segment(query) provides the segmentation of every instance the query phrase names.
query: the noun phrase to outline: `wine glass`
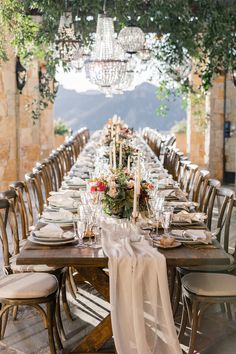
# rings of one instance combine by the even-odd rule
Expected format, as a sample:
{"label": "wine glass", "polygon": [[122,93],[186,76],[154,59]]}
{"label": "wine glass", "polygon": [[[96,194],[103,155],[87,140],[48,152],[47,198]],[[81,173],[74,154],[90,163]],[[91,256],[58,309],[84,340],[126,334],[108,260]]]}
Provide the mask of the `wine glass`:
{"label": "wine glass", "polygon": [[101,227],[99,227],[95,225],[93,226],[94,242],[90,245],[88,246],[91,248],[100,248],[102,247],[101,242]]}
{"label": "wine glass", "polygon": [[88,247],[83,243],[83,240],[85,233],[86,224],[84,220],[79,219],[76,217],[73,218],[74,233],[74,237],[78,239],[79,243],[79,244],[76,246],[80,248],[84,248]]}
{"label": "wine glass", "polygon": [[168,207],[164,209],[162,213],[162,219],[163,217],[162,221],[163,223],[164,233],[165,235],[169,235],[169,229],[172,221],[173,215],[173,207]]}

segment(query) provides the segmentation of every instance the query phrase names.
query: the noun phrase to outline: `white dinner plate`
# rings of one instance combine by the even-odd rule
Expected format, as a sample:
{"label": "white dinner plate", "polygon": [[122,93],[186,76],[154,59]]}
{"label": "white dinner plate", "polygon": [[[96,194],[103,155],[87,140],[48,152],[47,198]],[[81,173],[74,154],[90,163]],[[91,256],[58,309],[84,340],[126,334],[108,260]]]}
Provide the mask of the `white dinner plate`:
{"label": "white dinner plate", "polygon": [[35,232],[39,232],[39,229],[38,231],[34,231],[31,236],[33,236],[33,238],[39,241],[41,241],[39,240],[48,242],[54,241],[58,241],[65,242],[70,240],[74,240],[74,236],[73,233],[68,231],[71,235],[72,236],[64,237],[53,237],[37,235],[36,236]]}
{"label": "white dinner plate", "polygon": [[42,218],[41,217],[40,222],[41,222],[46,224],[51,223],[57,224],[61,226],[71,226],[73,225],[73,221],[72,220],[66,221],[68,220],[54,220]]}
{"label": "white dinner plate", "polygon": [[74,242],[75,239],[74,238],[72,239],[60,241],[55,241],[51,239],[48,241],[39,240],[35,238],[31,235],[28,237],[28,241],[29,240],[34,243],[44,245],[61,245],[68,244]]}

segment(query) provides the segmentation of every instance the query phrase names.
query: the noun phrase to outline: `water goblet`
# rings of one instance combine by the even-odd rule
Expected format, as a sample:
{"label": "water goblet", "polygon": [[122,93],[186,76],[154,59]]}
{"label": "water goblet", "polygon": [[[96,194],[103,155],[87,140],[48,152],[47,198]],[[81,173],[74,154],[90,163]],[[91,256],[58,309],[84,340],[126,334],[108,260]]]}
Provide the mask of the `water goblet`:
{"label": "water goblet", "polygon": [[78,237],[79,243],[77,247],[81,248],[85,248],[88,246],[84,244],[83,239],[85,235],[86,224],[83,220],[79,220],[77,221]]}
{"label": "water goblet", "polygon": [[91,248],[100,248],[102,247],[101,242],[101,228],[97,226],[94,226],[93,229],[94,238],[94,242],[90,245],[88,246]]}
{"label": "water goblet", "polygon": [[163,224],[164,232],[165,235],[169,235],[169,229],[172,221],[173,215],[173,207],[168,207],[164,209],[162,213],[162,220]]}

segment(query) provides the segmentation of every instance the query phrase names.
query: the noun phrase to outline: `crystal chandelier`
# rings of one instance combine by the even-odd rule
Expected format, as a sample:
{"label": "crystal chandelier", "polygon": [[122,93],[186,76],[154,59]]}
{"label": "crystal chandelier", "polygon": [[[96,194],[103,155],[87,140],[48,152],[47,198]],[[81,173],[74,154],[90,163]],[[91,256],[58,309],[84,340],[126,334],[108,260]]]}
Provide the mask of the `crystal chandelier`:
{"label": "crystal chandelier", "polygon": [[90,54],[87,48],[81,47],[74,52],[73,57],[70,63],[70,66],[74,69],[78,71],[80,71],[83,67],[86,61],[89,60],[90,56]]}
{"label": "crystal chandelier", "polygon": [[60,18],[57,37],[56,42],[56,50],[59,54],[60,59],[61,59],[65,62],[69,63],[72,60],[75,53],[78,49],[79,45],[75,35],[75,31],[71,12],[65,12]]}
{"label": "crystal chandelier", "polygon": [[143,48],[145,40],[145,37],[143,32],[139,27],[131,26],[130,27],[126,27],[121,30],[118,36],[118,41],[124,50],[128,53],[132,54],[136,53]]}
{"label": "crystal chandelier", "polygon": [[69,38],[74,39],[75,35],[74,25],[73,23],[72,16],[71,12],[65,12],[60,18],[58,30],[58,33],[59,37],[67,37],[69,40]]}
{"label": "crystal chandelier", "polygon": [[115,37],[114,27],[112,18],[108,17],[104,14],[98,16],[96,35],[96,38],[93,50],[91,54],[91,60],[88,60],[85,64],[86,75],[90,80],[93,83],[101,87],[109,87],[116,84],[121,81],[125,73],[126,69],[126,65],[127,61],[124,59],[124,55],[123,51],[119,47]]}

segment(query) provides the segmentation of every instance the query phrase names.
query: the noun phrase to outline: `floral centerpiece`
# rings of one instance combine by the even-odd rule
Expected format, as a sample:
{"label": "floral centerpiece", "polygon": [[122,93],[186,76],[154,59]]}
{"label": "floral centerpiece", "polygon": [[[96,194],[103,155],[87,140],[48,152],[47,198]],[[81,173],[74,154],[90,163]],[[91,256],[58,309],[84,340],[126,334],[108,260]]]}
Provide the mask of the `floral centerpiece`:
{"label": "floral centerpiece", "polygon": [[[106,214],[120,218],[130,218],[132,214],[133,210],[134,194],[134,179],[133,175],[126,170],[116,170],[113,174],[107,177],[102,176],[92,181],[91,192],[102,192],[102,197],[103,209]],[[148,191],[153,188],[152,184],[146,181],[142,180],[140,183],[139,208],[139,212],[145,214],[147,213],[147,205],[149,197]]]}
{"label": "floral centerpiece", "polygon": [[[137,149],[128,144],[123,141],[119,141],[115,143],[115,149],[116,165],[117,166],[125,168],[129,165],[129,169],[131,167],[138,153]],[[113,167],[114,165],[114,146],[112,145],[111,145],[109,150],[106,151],[104,155],[106,158],[111,159],[110,155],[112,155]]]}

